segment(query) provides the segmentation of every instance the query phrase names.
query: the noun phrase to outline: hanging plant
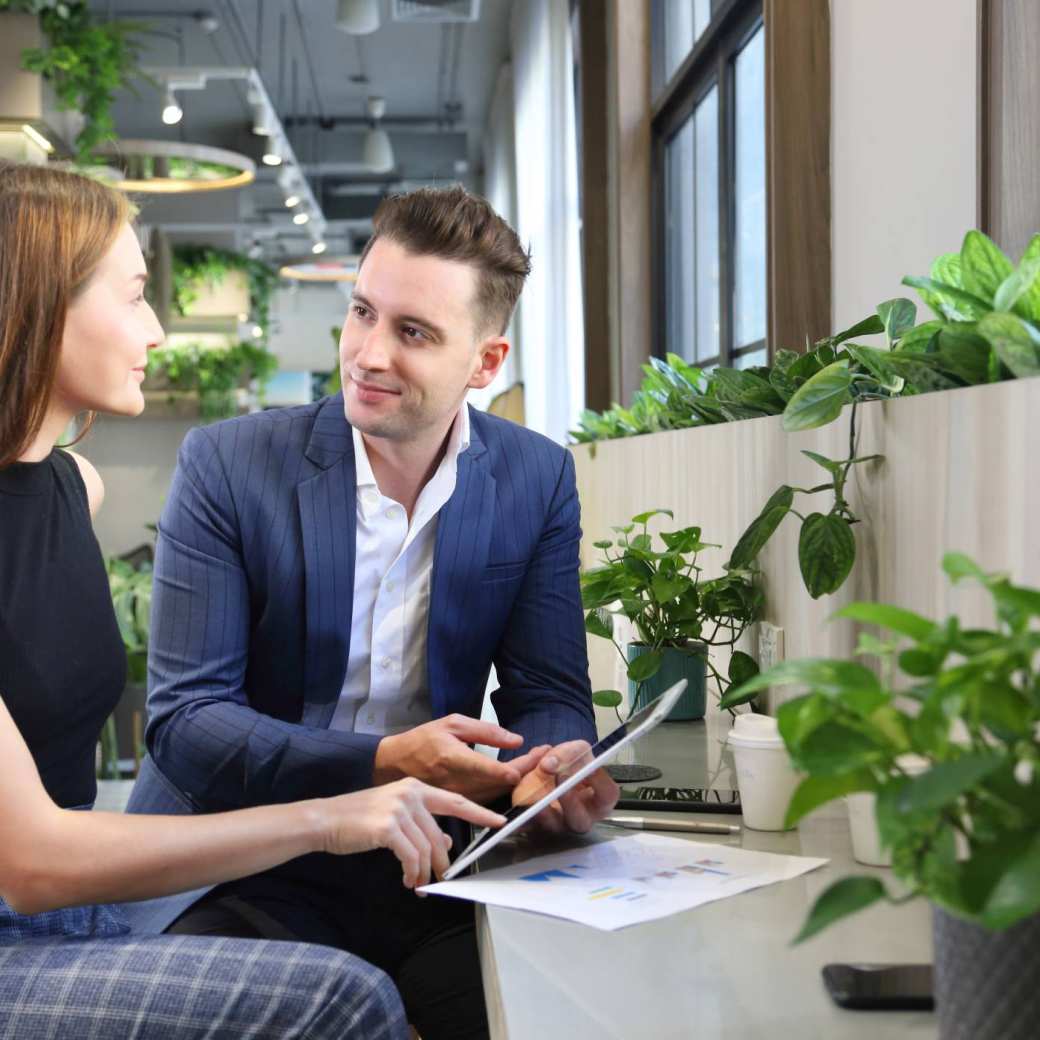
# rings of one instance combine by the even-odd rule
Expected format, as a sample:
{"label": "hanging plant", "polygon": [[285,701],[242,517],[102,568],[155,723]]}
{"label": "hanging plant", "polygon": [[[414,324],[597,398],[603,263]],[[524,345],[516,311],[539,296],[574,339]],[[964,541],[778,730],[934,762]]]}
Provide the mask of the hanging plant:
{"label": "hanging plant", "polygon": [[37,15],[47,46],[26,49],[22,55],[22,66],[26,71],[37,73],[52,86],[60,109],[78,111],[86,121],[75,142],[75,162],[85,164],[92,160],[94,151],[101,143],[115,138],[111,109],[116,91],[131,87],[131,80],[143,76],[138,66],[141,45],[132,35],[144,28],[140,23],[121,21],[94,23],[85,2],[62,3],[51,0],[0,0],[0,12],[12,11]]}
{"label": "hanging plant", "polygon": [[261,342],[266,341],[269,325],[270,298],[279,280],[277,272],[265,263],[233,251],[210,246],[182,245],[173,248],[173,303],[178,315],[185,316],[198,297],[200,286],[216,287],[221,284],[230,271],[238,271],[245,275],[249,290],[251,318],[262,331]]}

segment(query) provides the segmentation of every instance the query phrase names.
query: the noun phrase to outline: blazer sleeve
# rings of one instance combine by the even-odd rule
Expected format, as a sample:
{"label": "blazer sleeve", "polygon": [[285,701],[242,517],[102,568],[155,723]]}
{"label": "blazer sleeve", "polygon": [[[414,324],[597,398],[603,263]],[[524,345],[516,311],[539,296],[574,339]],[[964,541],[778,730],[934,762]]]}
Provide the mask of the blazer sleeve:
{"label": "blazer sleeve", "polygon": [[579,579],[580,510],[572,455],[566,452],[537,547],[526,573],[494,661],[500,687],[491,697],[501,725],[526,737],[520,750],[499,752],[503,762],[539,745],[582,739],[594,742],[596,738]]}
{"label": "blazer sleeve", "polygon": [[[212,436],[202,428],[190,432],[181,448],[173,481],[160,521],[155,563],[149,657],[149,719],[146,736],[149,752],[164,775],[203,812],[332,795],[371,786],[374,755],[380,737],[315,728],[271,717],[250,707],[245,685],[250,635],[250,595],[235,504]],[[288,703],[303,701],[298,691],[287,691]]]}

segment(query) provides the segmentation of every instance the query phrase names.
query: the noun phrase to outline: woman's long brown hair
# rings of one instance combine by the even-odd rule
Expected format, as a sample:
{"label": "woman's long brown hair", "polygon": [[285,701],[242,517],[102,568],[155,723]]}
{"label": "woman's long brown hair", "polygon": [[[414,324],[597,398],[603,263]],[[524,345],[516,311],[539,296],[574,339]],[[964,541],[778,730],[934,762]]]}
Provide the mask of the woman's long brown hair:
{"label": "woman's long brown hair", "polygon": [[44,422],[57,371],[68,307],[89,281],[126,221],[134,215],[132,205],[123,194],[87,177],[42,166],[0,163],[0,469],[10,465],[27,450]]}

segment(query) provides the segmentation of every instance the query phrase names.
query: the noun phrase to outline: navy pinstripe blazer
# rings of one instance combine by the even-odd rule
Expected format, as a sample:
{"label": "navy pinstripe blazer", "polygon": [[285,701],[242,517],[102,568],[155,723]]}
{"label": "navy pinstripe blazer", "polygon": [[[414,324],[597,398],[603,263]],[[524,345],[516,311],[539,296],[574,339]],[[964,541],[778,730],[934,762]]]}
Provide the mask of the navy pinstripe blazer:
{"label": "navy pinstripe blazer", "polygon": [[[328,795],[370,786],[377,736],[328,730],[347,667],[354,578],[356,483],[352,433],[338,394],[314,405],[264,412],[196,429],[186,436],[159,527],[151,625],[147,742],[149,753],[128,807],[135,812],[206,812]],[[578,576],[579,512],[572,456],[558,445],[522,427],[471,409],[471,444],[459,458],[456,491],[439,513],[432,577],[427,652],[429,690],[434,717],[456,712],[478,717],[492,662],[501,687],[491,696],[501,724],[525,737],[524,748],[578,738],[595,740]],[[159,901],[167,909],[157,915],[155,902],[130,908],[137,929],[159,929],[198,896]]]}

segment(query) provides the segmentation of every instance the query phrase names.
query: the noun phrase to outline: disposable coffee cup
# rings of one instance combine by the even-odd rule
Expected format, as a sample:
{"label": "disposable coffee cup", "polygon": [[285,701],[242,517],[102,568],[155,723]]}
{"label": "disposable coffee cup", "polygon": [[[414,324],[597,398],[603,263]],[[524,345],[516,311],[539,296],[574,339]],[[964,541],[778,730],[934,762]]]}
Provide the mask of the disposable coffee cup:
{"label": "disposable coffee cup", "polygon": [[785,831],[784,819],[792,796],[802,778],[794,769],[779,733],[776,718],[753,713],[736,716],[727,740],[732,747],[745,827],[753,830],[770,831]]}
{"label": "disposable coffee cup", "polygon": [[[892,862],[890,851],[882,848],[876,817],[876,795],[872,792],[855,792],[845,797],[849,812],[849,821],[853,856],[856,861],[866,865],[889,867]],[[897,763],[906,774],[913,776],[926,772],[930,765],[929,761],[921,756],[909,754],[898,757]]]}

